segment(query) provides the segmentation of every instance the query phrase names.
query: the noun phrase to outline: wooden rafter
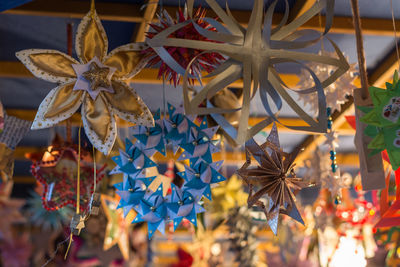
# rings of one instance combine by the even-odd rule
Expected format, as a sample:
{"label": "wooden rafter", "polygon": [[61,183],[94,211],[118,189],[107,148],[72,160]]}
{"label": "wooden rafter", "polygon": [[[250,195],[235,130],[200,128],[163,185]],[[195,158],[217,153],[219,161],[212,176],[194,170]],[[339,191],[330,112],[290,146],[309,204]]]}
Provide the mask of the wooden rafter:
{"label": "wooden rafter", "polygon": [[[48,16],[74,18],[82,18],[89,9],[89,1],[63,0],[36,0],[21,6],[4,12],[10,14]],[[134,4],[97,2],[96,8],[101,19],[106,20],[122,21],[140,23],[144,22],[145,20],[140,11],[140,5]],[[393,28],[392,21],[388,19],[380,19],[362,18],[363,32],[366,35],[370,35],[393,36]],[[330,31],[331,33],[346,34],[353,34],[354,30],[351,17],[341,17],[339,16],[334,18],[333,25]],[[244,25],[248,22],[250,15],[250,11],[244,11],[232,10],[232,14],[236,18],[238,22]],[[320,22],[317,16],[306,22],[302,28],[316,29],[320,29]],[[171,14],[175,14],[179,7],[163,6]],[[273,25],[278,24],[283,15],[275,14],[273,20]],[[396,21],[396,28],[400,30],[400,21]],[[211,17],[215,16],[211,10],[206,11]],[[322,26],[325,22],[325,17],[321,16]]]}
{"label": "wooden rafter", "polygon": [[[36,0],[26,4],[4,12],[4,13],[22,15],[47,16],[55,17],[78,18],[82,18],[90,9],[90,1],[64,0]],[[139,23],[143,21],[143,18],[140,11],[140,5],[121,3],[96,2],[96,9],[102,20],[109,20]]]}
{"label": "wooden rafter", "polygon": [[297,0],[294,5],[290,11],[289,16],[289,21],[293,21],[295,19],[300,16],[312,6],[317,0]]}
{"label": "wooden rafter", "polygon": [[[26,68],[21,62],[0,61],[0,77],[9,78],[32,78],[33,76]],[[136,83],[151,84],[161,84],[163,80],[157,79],[158,73],[158,69],[149,68],[145,68],[135,76],[131,81]],[[295,87],[299,81],[298,75],[290,74],[282,74],[281,79],[285,82],[287,86],[291,87]],[[230,85],[230,87],[242,88],[243,84],[242,80],[238,80]],[[203,79],[203,82],[206,83],[209,81],[207,79]],[[200,85],[196,80],[194,85]]]}
{"label": "wooden rafter", "polygon": [[[36,114],[36,110],[11,109],[6,109],[7,115],[15,116],[21,119],[32,121]],[[305,122],[299,119],[295,118],[286,118],[288,117],[279,119],[281,122],[287,125],[297,125],[297,126],[301,125],[306,126]],[[351,127],[347,125],[343,125],[338,131],[340,135],[354,135],[354,131]],[[71,122],[72,126],[78,127],[81,121],[80,114],[76,113],[71,118]],[[260,117],[249,117],[249,125],[253,126],[260,122],[264,118]],[[117,123],[119,127],[130,127],[134,125],[128,122],[121,119],[118,119]],[[278,123],[278,128],[281,133],[294,133],[295,131],[287,128],[279,124]],[[271,124],[269,127],[265,128],[265,130],[271,130]]]}
{"label": "wooden rafter", "polygon": [[[218,152],[213,155],[213,160],[217,161],[224,160],[225,165],[240,165],[244,163],[246,159],[245,152],[241,151],[228,151],[224,152]],[[16,148],[14,155],[15,159],[21,161],[27,161],[26,154],[29,153],[41,153],[46,149],[44,148],[25,146],[20,146]],[[358,167],[358,157],[356,153],[337,153],[337,161],[339,165],[344,165],[352,167]],[[179,153],[173,155],[172,151],[167,151],[167,158],[157,152],[154,156],[154,160],[159,163],[166,163],[170,159],[177,161],[179,157]]]}
{"label": "wooden rafter", "polygon": [[158,7],[158,0],[148,0],[147,5],[145,8],[143,15],[143,20],[140,24],[136,25],[134,34],[132,37],[132,41],[135,42],[141,42],[145,41],[145,35],[148,30],[149,26],[149,23],[152,22]]}

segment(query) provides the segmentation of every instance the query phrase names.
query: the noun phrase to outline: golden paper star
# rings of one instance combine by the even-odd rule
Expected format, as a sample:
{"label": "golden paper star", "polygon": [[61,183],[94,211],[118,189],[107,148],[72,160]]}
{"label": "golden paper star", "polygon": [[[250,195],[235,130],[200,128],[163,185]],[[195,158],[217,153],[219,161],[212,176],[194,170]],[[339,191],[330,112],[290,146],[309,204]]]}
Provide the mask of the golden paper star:
{"label": "golden paper star", "polygon": [[[51,91],[42,102],[32,125],[32,129],[41,129],[51,127],[69,118],[81,107],[81,117],[86,134],[91,143],[100,151],[107,155],[111,151],[117,135],[116,116],[133,123],[148,126],[154,126],[153,116],[147,107],[136,93],[125,81],[133,77],[145,66],[146,62],[140,52],[143,48],[141,44],[129,44],[119,47],[108,53],[108,39],[100,20],[93,8],[80,22],[75,40],[75,48],[79,61],[61,52],[55,50],[35,49],[30,49],[17,52],[16,56],[35,76],[50,82],[58,83],[59,85]],[[107,83],[103,76],[105,71],[95,72],[93,62],[102,67],[108,67]],[[88,81],[81,75],[90,69],[90,73],[86,74],[92,88],[99,89],[95,91],[90,89]],[[109,82],[110,86],[101,87]],[[101,73],[103,74],[96,78],[94,76]]]}
{"label": "golden paper star", "polygon": [[110,68],[104,67],[100,67],[94,62],[92,62],[89,67],[89,70],[83,73],[82,75],[86,80],[90,82],[90,89],[94,91],[98,89],[98,87],[107,87],[111,86],[111,82],[109,78],[108,77],[110,70]]}
{"label": "golden paper star", "polygon": [[219,215],[223,216],[224,213],[233,208],[237,206],[241,206],[246,205],[246,201],[249,195],[242,190],[242,181],[238,179],[237,175],[233,174],[231,178],[226,181],[220,183],[220,186],[213,188],[212,193],[212,200],[211,204],[213,211]]}
{"label": "golden paper star", "polygon": [[131,214],[128,214],[126,218],[124,218],[122,209],[116,209],[120,199],[111,197],[107,195],[102,195],[101,198],[102,206],[108,221],[107,223],[105,236],[104,241],[103,249],[107,250],[116,244],[117,244],[125,260],[129,259],[129,233],[130,223],[133,219]]}

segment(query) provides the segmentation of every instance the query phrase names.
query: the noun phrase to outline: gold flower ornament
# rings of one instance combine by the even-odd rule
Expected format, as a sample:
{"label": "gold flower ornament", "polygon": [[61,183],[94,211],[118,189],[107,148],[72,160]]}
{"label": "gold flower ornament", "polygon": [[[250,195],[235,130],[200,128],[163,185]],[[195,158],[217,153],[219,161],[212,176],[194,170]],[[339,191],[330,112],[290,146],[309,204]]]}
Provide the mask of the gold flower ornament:
{"label": "gold flower ornament", "polygon": [[59,84],[56,88],[52,89],[40,105],[31,129],[41,129],[51,127],[70,117],[81,107],[81,113],[83,124],[87,137],[96,148],[105,154],[109,153],[116,139],[117,129],[115,115],[129,122],[153,127],[154,123],[151,112],[132,88],[125,82],[140,71],[146,64],[139,52],[143,49],[142,44],[129,44],[118,47],[108,54],[108,39],[95,10],[93,8],[82,20],[79,24],[75,40],[75,49],[80,62],[61,52],[55,50],[33,49],[24,50],[16,53],[17,57],[36,77]]}

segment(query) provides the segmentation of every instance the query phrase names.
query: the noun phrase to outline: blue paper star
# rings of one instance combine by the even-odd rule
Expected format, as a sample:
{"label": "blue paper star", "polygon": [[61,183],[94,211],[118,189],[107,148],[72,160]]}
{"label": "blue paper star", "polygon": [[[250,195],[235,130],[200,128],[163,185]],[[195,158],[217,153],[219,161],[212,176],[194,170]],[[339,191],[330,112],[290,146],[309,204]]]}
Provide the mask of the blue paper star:
{"label": "blue paper star", "polygon": [[183,187],[187,189],[196,199],[196,200],[200,200],[203,195],[211,201],[211,189],[210,185],[221,182],[227,179],[218,172],[218,171],[222,165],[222,161],[214,162],[210,164],[200,159],[195,161],[190,159],[190,167],[185,166],[185,172],[179,172],[178,175],[182,177],[185,181]]}
{"label": "blue paper star", "polygon": [[[124,173],[130,176],[131,178],[136,179],[144,180],[149,179],[149,177],[146,177],[145,169],[156,166],[158,165],[150,159],[141,149],[136,146],[132,144],[133,143],[126,138],[126,147],[125,151],[120,150],[120,155],[112,158],[117,165],[110,173],[111,174]],[[155,177],[150,177],[151,178]]]}
{"label": "blue paper star", "polygon": [[167,207],[166,203],[167,199],[164,198],[162,192],[162,185],[154,192],[148,192],[143,198],[138,205],[134,207],[138,214],[132,222],[132,223],[136,223],[146,221],[148,225],[148,231],[149,238],[150,240],[156,230],[160,231],[163,234],[165,234],[165,223],[169,220],[167,212]]}
{"label": "blue paper star", "polygon": [[[133,129],[136,140],[135,145],[127,139],[125,151],[120,150],[120,155],[113,158],[117,165],[111,173],[124,173],[124,182],[115,185],[117,193],[122,197],[118,207],[124,209],[124,216],[133,208],[138,213],[132,223],[146,221],[148,225],[148,234],[150,239],[158,229],[164,235],[166,223],[172,219],[174,226],[174,231],[178,226],[184,217],[197,226],[197,214],[205,211],[199,203],[203,195],[211,200],[211,185],[226,180],[218,171],[224,161],[212,162],[212,154],[218,151],[216,141],[212,140],[218,127],[208,128],[205,118],[198,127],[195,123],[193,118],[185,115],[182,108],[176,108],[168,103],[169,118],[161,120],[159,110],[154,117],[156,126],[150,128],[139,126]],[[157,165],[149,158],[157,151],[165,155],[167,143],[172,143],[175,154],[179,148],[183,149],[182,159],[189,159],[190,166],[185,166],[185,172],[178,173],[185,181],[181,189],[172,183],[172,193],[164,198],[161,184],[154,193],[148,188],[156,177],[146,177],[146,169]]]}
{"label": "blue paper star", "polygon": [[174,232],[181,222],[183,218],[185,218],[197,227],[197,214],[205,211],[203,207],[198,203],[195,198],[188,190],[183,190],[173,184],[171,186],[172,194],[168,196],[169,200],[167,204],[169,217],[173,222]]}
{"label": "blue paper star", "polygon": [[124,174],[123,181],[122,183],[118,183],[113,186],[117,189],[116,192],[121,198],[117,208],[123,208],[124,217],[128,214],[130,210],[140,203],[140,201],[144,196],[146,192],[143,189],[144,186],[142,181],[131,179],[128,175]]}
{"label": "blue paper star", "polygon": [[175,155],[181,143],[186,141],[190,133],[191,128],[189,124],[191,122],[191,118],[183,114],[183,108],[176,109],[175,107],[168,103],[169,118],[164,120],[165,129],[166,133],[166,139],[173,144],[173,151]]}
{"label": "blue paper star", "polygon": [[192,159],[201,158],[207,162],[212,164],[212,154],[219,151],[216,145],[217,141],[212,139],[218,129],[218,125],[209,129],[205,117],[199,127],[192,122],[189,123],[190,129],[190,133],[187,139],[187,141],[180,144],[184,151],[178,160]]}
{"label": "blue paper star", "polygon": [[133,135],[142,146],[143,151],[148,155],[151,156],[157,151],[166,156],[165,140],[164,135],[164,129],[163,121],[160,116],[160,110],[158,110],[154,116],[155,126],[153,127],[148,127],[139,125],[132,127],[133,131]]}

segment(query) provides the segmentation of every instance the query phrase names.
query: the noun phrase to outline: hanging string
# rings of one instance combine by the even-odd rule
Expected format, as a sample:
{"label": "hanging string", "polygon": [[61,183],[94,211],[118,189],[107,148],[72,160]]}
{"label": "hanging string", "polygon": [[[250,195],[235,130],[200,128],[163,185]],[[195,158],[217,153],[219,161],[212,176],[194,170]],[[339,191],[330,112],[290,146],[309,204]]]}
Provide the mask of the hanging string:
{"label": "hanging string", "polygon": [[92,19],[94,19],[95,9],[95,0],[91,0],[90,11]]}
{"label": "hanging string", "polygon": [[362,99],[366,99],[369,98],[368,85],[368,81],[366,69],[366,63],[364,50],[363,46],[363,42],[361,25],[361,21],[359,13],[359,9],[358,0],[351,0],[352,11],[353,15],[353,22],[355,30],[356,37],[356,41],[358,60],[359,69],[361,82],[361,95]]}
{"label": "hanging string", "polygon": [[96,164],[96,160],[95,149],[93,145],[93,162],[94,166],[93,164],[94,174],[94,179],[93,194],[96,192],[97,181],[96,177],[97,175]]}
{"label": "hanging string", "polygon": [[390,4],[391,10],[392,20],[394,32],[394,39],[396,51],[398,64],[399,64],[399,71],[400,69],[400,60],[398,44],[397,38],[397,34],[395,22],[394,12],[392,0],[390,0]]}
{"label": "hanging string", "polygon": [[53,261],[58,251],[62,246],[62,245],[70,240],[70,236],[69,235],[66,239],[57,244],[56,250],[53,252],[51,256],[41,267],[45,267],[46,266],[52,261]]}
{"label": "hanging string", "polygon": [[76,199],[77,197],[76,208],[76,214],[79,214],[80,212],[80,169],[81,151],[81,125],[80,125],[78,133],[78,153],[77,170],[77,194]]}
{"label": "hanging string", "polygon": [[[76,208],[76,214],[79,214],[80,212],[80,168],[81,148],[81,131],[82,125],[80,124],[78,132],[78,150],[77,169],[77,185]],[[65,261],[67,256],[73,240],[73,234],[72,230],[71,230],[69,242],[66,253],[65,254],[64,259]]]}
{"label": "hanging string", "polygon": [[[68,23],[67,26],[67,54],[70,56],[72,56],[72,35],[73,27],[72,23]],[[71,118],[68,118],[66,121],[66,137],[67,143],[71,144],[72,143],[72,139],[71,128],[72,128],[71,123]]]}

